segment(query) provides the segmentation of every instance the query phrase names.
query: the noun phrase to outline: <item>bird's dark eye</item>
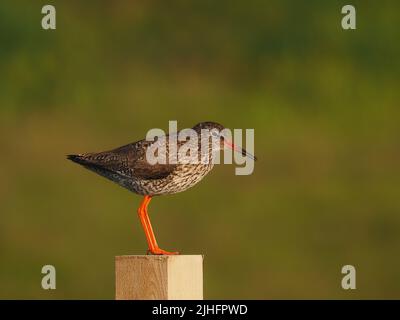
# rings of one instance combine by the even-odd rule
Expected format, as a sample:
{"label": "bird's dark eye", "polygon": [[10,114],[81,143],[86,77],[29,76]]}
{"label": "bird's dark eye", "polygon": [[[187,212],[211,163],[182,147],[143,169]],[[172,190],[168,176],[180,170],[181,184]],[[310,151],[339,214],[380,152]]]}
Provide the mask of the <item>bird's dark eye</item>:
{"label": "bird's dark eye", "polygon": [[215,131],[213,131],[211,132],[212,136],[217,137],[219,134]]}

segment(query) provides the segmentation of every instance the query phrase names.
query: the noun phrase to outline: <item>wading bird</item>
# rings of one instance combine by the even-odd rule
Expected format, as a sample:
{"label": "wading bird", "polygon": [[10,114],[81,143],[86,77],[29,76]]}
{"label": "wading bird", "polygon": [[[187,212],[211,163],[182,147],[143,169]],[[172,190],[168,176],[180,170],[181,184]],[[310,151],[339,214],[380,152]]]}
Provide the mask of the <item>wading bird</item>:
{"label": "wading bird", "polygon": [[[198,183],[202,178],[210,172],[214,165],[212,161],[206,161],[205,156],[209,160],[213,153],[228,148],[240,153],[254,161],[255,157],[243,149],[233,144],[223,133],[224,126],[213,122],[202,122],[193,127],[192,131],[197,135],[198,139],[193,141],[191,146],[199,152],[187,155],[175,163],[170,162],[150,164],[147,157],[149,148],[156,146],[158,151],[165,150],[164,158],[169,158],[169,135],[164,136],[164,140],[160,138],[152,141],[142,140],[108,151],[96,153],[87,153],[67,156],[67,158],[131,191],[144,197],[138,209],[138,214],[148,242],[148,252],[157,255],[177,254],[177,252],[169,252],[159,248],[149,218],[147,208],[153,196],[172,194],[184,191]],[[203,145],[209,148],[208,152],[200,152]],[[177,141],[177,149],[186,142]]]}

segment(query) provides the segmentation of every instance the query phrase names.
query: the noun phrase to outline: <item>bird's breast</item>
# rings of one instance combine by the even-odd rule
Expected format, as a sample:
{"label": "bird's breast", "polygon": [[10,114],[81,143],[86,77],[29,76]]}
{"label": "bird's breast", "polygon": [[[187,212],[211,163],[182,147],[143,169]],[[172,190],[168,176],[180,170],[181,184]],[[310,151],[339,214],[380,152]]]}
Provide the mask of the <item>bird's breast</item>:
{"label": "bird's breast", "polygon": [[193,186],[203,179],[211,170],[213,168],[213,164],[203,164],[179,164],[173,172],[165,178],[148,180],[140,180],[132,181],[132,185],[130,189],[135,192],[144,195],[161,195],[172,194],[184,191]]}

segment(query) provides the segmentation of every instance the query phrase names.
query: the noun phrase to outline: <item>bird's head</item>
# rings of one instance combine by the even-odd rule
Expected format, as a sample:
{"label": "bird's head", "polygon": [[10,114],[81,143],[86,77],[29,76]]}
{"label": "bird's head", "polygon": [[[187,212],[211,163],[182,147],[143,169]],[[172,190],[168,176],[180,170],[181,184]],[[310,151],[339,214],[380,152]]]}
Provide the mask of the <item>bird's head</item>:
{"label": "bird's head", "polygon": [[227,130],[224,126],[218,123],[214,122],[201,122],[196,125],[192,128],[201,138],[201,140],[205,139],[209,139],[211,134],[213,146],[213,150],[217,150],[217,151],[225,149],[230,149],[243,155],[253,160],[257,160],[255,156],[248,152],[244,149],[236,145],[232,142],[230,137],[228,137]]}

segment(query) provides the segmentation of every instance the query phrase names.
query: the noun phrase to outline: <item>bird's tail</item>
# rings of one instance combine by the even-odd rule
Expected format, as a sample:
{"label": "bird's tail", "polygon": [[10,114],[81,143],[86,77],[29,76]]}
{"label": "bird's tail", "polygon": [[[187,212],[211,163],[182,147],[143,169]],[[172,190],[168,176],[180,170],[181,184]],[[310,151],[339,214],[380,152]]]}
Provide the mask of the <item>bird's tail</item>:
{"label": "bird's tail", "polygon": [[87,160],[85,156],[86,155],[79,155],[74,154],[70,155],[67,155],[67,159],[68,159],[74,162],[82,165],[87,164],[88,161]]}
{"label": "bird's tail", "polygon": [[68,159],[74,162],[83,166],[88,169],[92,170],[98,173],[99,173],[99,170],[103,172],[104,171],[112,171],[109,160],[107,162],[107,157],[108,153],[85,153],[83,154],[77,154],[67,155],[67,159]]}

